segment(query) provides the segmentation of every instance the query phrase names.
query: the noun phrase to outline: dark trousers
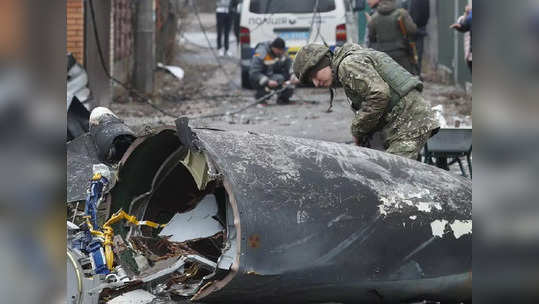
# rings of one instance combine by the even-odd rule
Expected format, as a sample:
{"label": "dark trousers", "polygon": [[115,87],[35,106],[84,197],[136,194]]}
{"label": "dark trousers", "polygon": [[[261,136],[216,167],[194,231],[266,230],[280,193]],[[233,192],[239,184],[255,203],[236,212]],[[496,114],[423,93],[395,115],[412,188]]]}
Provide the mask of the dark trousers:
{"label": "dark trousers", "polygon": [[421,75],[422,63],[424,48],[424,39],[427,34],[426,29],[427,28],[419,28],[417,33],[415,37],[416,46],[418,57],[418,61],[419,75]]}
{"label": "dark trousers", "polygon": [[236,38],[236,44],[239,44],[239,38],[240,20],[240,14],[238,13],[232,13],[233,19],[233,28],[234,34]]}
{"label": "dark trousers", "polygon": [[229,13],[216,13],[217,25],[217,49],[221,49],[222,45],[221,40],[223,33],[224,35],[224,46],[225,50],[229,50],[229,35],[231,24],[231,17]]}

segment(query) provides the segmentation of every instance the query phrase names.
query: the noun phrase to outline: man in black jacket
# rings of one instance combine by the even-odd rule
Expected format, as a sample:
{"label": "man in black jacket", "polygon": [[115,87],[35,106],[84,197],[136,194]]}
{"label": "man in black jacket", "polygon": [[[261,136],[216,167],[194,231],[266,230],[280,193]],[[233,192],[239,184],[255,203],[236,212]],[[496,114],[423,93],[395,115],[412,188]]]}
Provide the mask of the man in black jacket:
{"label": "man in black jacket", "polygon": [[421,75],[422,61],[424,46],[424,39],[427,34],[427,30],[426,28],[429,20],[430,14],[430,9],[429,0],[404,0],[402,3],[402,8],[406,9],[409,13],[417,27],[417,31],[413,38],[416,43],[417,52],[418,56],[418,61],[419,75]]}
{"label": "man in black jacket", "polygon": [[[287,53],[284,40],[279,37],[274,40],[261,43],[256,46],[254,55],[252,58],[249,70],[249,77],[252,85],[256,91],[255,99],[257,99],[267,94],[272,90],[278,89],[290,83],[291,74],[290,73],[292,62]],[[279,93],[277,101],[278,104],[285,104],[289,103],[289,98],[293,95],[293,91],[290,87]]]}

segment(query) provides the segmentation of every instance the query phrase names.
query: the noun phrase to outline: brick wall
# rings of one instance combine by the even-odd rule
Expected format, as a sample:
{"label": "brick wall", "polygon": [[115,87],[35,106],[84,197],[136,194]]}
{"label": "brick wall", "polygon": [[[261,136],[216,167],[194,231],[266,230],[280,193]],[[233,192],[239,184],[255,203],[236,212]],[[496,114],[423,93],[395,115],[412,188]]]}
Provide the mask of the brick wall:
{"label": "brick wall", "polygon": [[67,51],[72,53],[79,63],[84,63],[84,13],[83,0],[67,0],[67,7],[66,12],[67,18],[66,22],[67,28],[67,34],[66,38],[67,46]]}

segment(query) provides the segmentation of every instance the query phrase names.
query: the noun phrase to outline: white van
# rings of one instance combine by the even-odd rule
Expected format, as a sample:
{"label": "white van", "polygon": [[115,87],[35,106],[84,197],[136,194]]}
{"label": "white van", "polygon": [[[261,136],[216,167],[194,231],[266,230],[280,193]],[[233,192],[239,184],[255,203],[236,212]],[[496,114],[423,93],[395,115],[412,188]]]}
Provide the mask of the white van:
{"label": "white van", "polygon": [[346,42],[358,42],[358,11],[365,1],[359,0],[243,0],[241,6],[240,29],[240,48],[242,72],[242,87],[249,87],[248,70],[254,50],[258,43],[275,39],[279,36],[285,40],[288,52],[293,59],[299,49],[306,44],[314,42],[328,45],[332,49]]}

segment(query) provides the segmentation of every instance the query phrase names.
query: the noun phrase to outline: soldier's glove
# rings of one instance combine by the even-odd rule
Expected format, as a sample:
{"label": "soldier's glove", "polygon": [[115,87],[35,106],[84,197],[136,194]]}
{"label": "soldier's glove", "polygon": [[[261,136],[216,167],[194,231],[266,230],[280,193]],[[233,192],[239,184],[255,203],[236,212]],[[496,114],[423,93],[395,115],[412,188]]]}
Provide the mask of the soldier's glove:
{"label": "soldier's glove", "polygon": [[355,136],[354,137],[354,141],[357,146],[362,146],[362,140]]}
{"label": "soldier's glove", "polygon": [[358,137],[354,136],[355,143],[357,146],[370,148],[371,147],[370,143],[371,139],[371,136],[369,136],[365,135],[365,136]]}

